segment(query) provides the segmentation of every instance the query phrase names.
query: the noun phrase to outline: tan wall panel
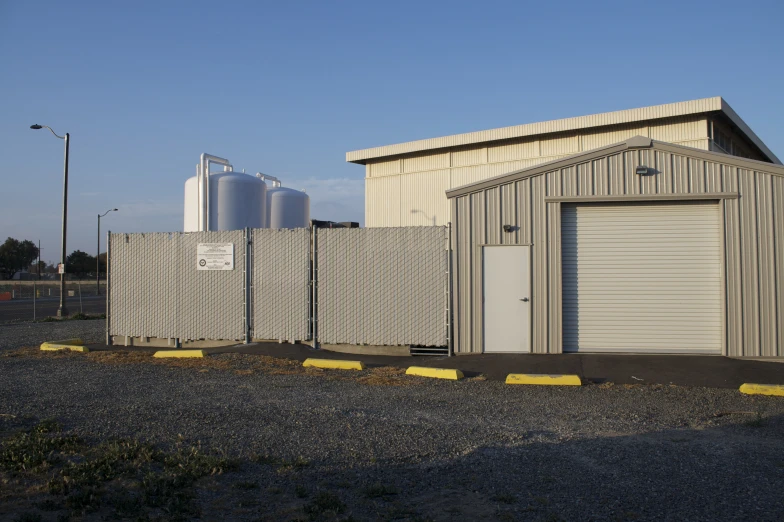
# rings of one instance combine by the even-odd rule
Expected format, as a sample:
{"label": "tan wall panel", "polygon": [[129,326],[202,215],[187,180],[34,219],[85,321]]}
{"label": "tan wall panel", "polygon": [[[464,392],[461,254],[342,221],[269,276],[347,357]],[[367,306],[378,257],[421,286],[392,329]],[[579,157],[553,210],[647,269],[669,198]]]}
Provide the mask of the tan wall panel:
{"label": "tan wall panel", "polygon": [[632,125],[626,126],[613,127],[612,130],[606,129],[581,135],[581,150],[586,151],[622,142],[635,136],[648,136],[648,129],[647,125]]}
{"label": "tan wall panel", "polygon": [[402,159],[403,171],[404,173],[408,173],[438,169],[449,168],[450,162],[449,153],[445,152],[440,153],[429,153],[406,157]]}
{"label": "tan wall panel", "polygon": [[542,156],[557,156],[573,154],[580,151],[579,137],[576,135],[562,137],[548,138],[541,139],[540,143]]}
{"label": "tan wall panel", "polygon": [[492,163],[512,161],[512,160],[525,159],[540,156],[538,140],[527,140],[518,142],[492,146],[489,146],[487,150],[488,158],[488,162]]}
{"label": "tan wall panel", "polygon": [[490,165],[482,165],[480,166],[476,166],[457,168],[451,169],[451,187],[458,187],[474,183],[492,177]]}
{"label": "tan wall panel", "polygon": [[376,161],[368,164],[369,172],[369,177],[376,177],[397,174],[401,173],[401,160],[396,158],[388,160]]}
{"label": "tan wall panel", "polygon": [[457,150],[453,150],[451,153],[451,166],[454,167],[483,164],[488,162],[487,159],[487,149],[484,147],[474,147],[472,148]]}
{"label": "tan wall panel", "polygon": [[710,150],[710,144],[708,139],[689,140],[683,141],[676,143],[681,146],[695,148],[703,150]]}
{"label": "tan wall panel", "polygon": [[389,176],[380,178],[365,179],[365,221],[366,227],[395,227],[400,226],[401,198],[400,193],[401,176]]}
{"label": "tan wall panel", "polygon": [[450,187],[450,171],[446,169],[414,174],[403,175],[398,177],[400,181],[400,226],[439,226],[446,225],[449,221],[450,216],[448,200],[445,195],[445,191]]}
{"label": "tan wall panel", "polygon": [[705,140],[708,136],[708,126],[707,119],[703,117],[702,118],[690,119],[691,118],[672,120],[666,120],[660,123],[651,122],[648,128],[649,132],[648,136],[655,140],[673,143],[683,144],[682,142],[698,140]]}

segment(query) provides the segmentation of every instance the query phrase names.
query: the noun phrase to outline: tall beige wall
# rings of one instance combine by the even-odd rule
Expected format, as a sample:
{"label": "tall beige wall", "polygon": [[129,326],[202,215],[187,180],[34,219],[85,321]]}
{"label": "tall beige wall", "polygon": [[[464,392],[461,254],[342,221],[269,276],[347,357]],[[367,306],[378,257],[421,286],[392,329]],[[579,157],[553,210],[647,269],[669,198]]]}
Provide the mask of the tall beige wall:
{"label": "tall beige wall", "polygon": [[479,144],[474,146],[456,147],[369,161],[366,166],[365,226],[370,227],[424,226],[444,225],[450,221],[450,208],[445,194],[446,190],[623,141],[639,135],[662,141],[710,151],[709,126],[705,114],[655,120],[644,122],[587,129],[575,132],[552,134]]}

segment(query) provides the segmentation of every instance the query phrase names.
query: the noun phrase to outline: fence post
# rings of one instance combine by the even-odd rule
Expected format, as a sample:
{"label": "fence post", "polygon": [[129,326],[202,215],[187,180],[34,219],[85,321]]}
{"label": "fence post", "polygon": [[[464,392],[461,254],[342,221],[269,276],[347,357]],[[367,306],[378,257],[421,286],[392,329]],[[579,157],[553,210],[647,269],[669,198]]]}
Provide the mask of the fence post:
{"label": "fence post", "polygon": [[246,227],[244,233],[244,241],[245,245],[243,270],[244,274],[244,293],[243,297],[244,301],[244,329],[245,337],[244,344],[248,344],[252,341],[251,328],[251,293],[253,272],[251,260],[252,244],[251,229]]}
{"label": "fence post", "polygon": [[35,281],[33,281],[33,319],[35,322],[36,318],[36,294],[37,294]]}
{"label": "fence post", "polygon": [[110,285],[111,272],[110,268],[111,242],[111,232],[107,230],[107,246],[106,269],[106,317],[105,321],[106,335],[106,345],[108,346],[112,345],[112,341],[110,333],[110,304],[111,300]]}
{"label": "fence post", "polygon": [[317,232],[318,228],[311,223],[312,236],[311,255],[311,270],[312,274],[311,283],[311,325],[313,346],[314,350],[319,348],[318,337],[318,266]]}
{"label": "fence post", "polygon": [[83,313],[82,298],[81,287],[81,280],[77,280],[79,296],[80,308],[80,313],[84,314]]}
{"label": "fence post", "polygon": [[453,290],[452,281],[453,277],[452,264],[452,232],[451,221],[447,225],[447,289],[447,328],[448,356],[454,356],[454,348],[453,337],[454,333],[453,328],[453,313],[452,304]]}

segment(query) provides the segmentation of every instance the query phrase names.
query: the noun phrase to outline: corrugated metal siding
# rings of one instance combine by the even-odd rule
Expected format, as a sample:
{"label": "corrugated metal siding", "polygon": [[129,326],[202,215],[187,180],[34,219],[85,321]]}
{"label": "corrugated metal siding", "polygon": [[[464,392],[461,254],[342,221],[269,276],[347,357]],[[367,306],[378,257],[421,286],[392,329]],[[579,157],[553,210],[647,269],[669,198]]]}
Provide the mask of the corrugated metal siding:
{"label": "corrugated metal siding", "polygon": [[[649,130],[647,125],[633,124],[635,125],[625,125],[588,133],[581,135],[581,145],[580,150],[587,151],[621,142],[635,136],[649,136]],[[678,123],[669,123],[664,126],[678,125]]]}
{"label": "corrugated metal siding", "polygon": [[563,288],[563,321],[564,351],[605,352],[722,353],[721,235],[718,203],[713,201],[660,203],[564,204],[562,208]]}
{"label": "corrugated metal siding", "polygon": [[685,117],[674,119],[670,119],[659,122],[649,122],[647,137],[657,140],[672,143],[683,144],[683,142],[708,138],[708,128],[706,116],[698,117]]}
{"label": "corrugated metal siding", "polygon": [[[727,163],[688,156],[688,151],[678,153],[654,148],[647,150],[632,150],[580,162],[576,166],[504,183],[501,187],[455,197],[453,223],[455,270],[454,296],[457,331],[455,349],[457,353],[475,353],[481,348],[481,271],[474,250],[497,239],[502,244],[532,244],[532,262],[533,353],[558,353],[559,347],[557,311],[561,308],[556,282],[550,282],[559,258],[560,232],[554,227],[556,202],[545,203],[545,196],[563,196],[565,191],[579,195],[633,195],[700,194],[710,192],[740,192],[740,199],[722,199],[720,203],[723,222],[725,292],[725,354],[733,356],[784,355],[784,253],[784,177],[760,171],[739,169]],[[642,163],[658,172],[642,179],[633,171]],[[494,230],[504,224],[520,227],[514,233],[502,233]],[[515,194],[514,213],[509,208],[509,193]],[[516,221],[506,223],[514,214]]]}
{"label": "corrugated metal siding", "polygon": [[377,177],[398,174],[402,172],[402,160],[398,158],[393,159],[375,161],[368,164],[369,168],[369,177]]}
{"label": "corrugated metal siding", "polygon": [[401,202],[400,192],[401,182],[401,176],[390,176],[386,177],[365,179],[365,223],[367,227],[395,227],[400,226]]}
{"label": "corrugated metal siding", "polygon": [[309,295],[310,229],[253,229],[252,234],[253,262],[253,307],[252,336],[256,339],[284,340],[289,341],[309,339]]}
{"label": "corrugated metal siding", "polygon": [[457,167],[462,166],[482,164],[488,162],[487,157],[487,149],[484,147],[472,147],[474,148],[452,150],[451,155],[451,165],[446,165],[448,166]]}
{"label": "corrugated metal siding", "polygon": [[[110,280],[111,310],[110,335],[122,336],[190,339],[239,340],[244,338],[244,277],[245,249],[244,230],[219,232],[111,234]],[[235,269],[230,271],[209,271],[197,270],[197,243],[233,243]]]}
{"label": "corrugated metal siding", "polygon": [[428,153],[411,156],[406,157],[402,159],[403,165],[403,172],[407,173],[432,170],[437,169],[450,168],[450,155],[446,152]]}
{"label": "corrugated metal siding", "polygon": [[488,162],[492,163],[505,162],[521,159],[536,157],[540,157],[539,140],[532,140],[522,140],[510,143],[488,146]]}
{"label": "corrugated metal siding", "polygon": [[348,152],[345,161],[354,162],[374,158],[416,152],[431,149],[462,146],[490,141],[504,140],[536,135],[571,131],[593,127],[624,124],[640,121],[675,117],[705,112],[722,110],[726,105],[720,97],[716,97],[683,102],[591,115],[508,127],[415,141]]}
{"label": "corrugated metal siding", "polygon": [[580,151],[580,137],[576,135],[551,138],[544,138],[540,140],[541,156],[547,157],[572,154]]}
{"label": "corrugated metal siding", "polygon": [[445,191],[450,187],[450,173],[448,169],[427,172],[414,175],[404,175],[399,177],[400,181],[400,226],[442,226],[447,224],[449,220],[449,202],[444,196]]}
{"label": "corrugated metal siding", "polygon": [[445,346],[447,342],[446,327],[447,271],[446,227],[401,227],[389,229],[319,229],[316,236],[316,260],[318,271],[318,340],[323,343],[338,344],[407,345]]}
{"label": "corrugated metal siding", "polygon": [[[451,151],[419,154],[369,165],[366,187],[366,227],[387,227],[417,225],[432,225],[434,215],[436,225],[445,225],[451,218],[449,207],[445,200],[444,190],[459,187],[568,156],[575,153],[617,143],[636,135],[648,135],[649,129],[646,125],[635,124],[610,127],[587,134],[557,135],[537,140],[523,139],[487,147],[456,148]],[[704,117],[695,117],[668,119],[655,127],[659,135],[682,139],[701,137],[702,141],[685,141],[685,145],[708,148],[707,121]],[[409,215],[414,208],[432,217],[426,222],[423,215],[413,216]],[[378,183],[379,176],[389,178],[386,183]],[[638,187],[646,193],[653,193],[653,189]],[[412,207],[408,202],[412,198],[416,199],[416,206]],[[393,179],[398,179],[399,187],[394,187]],[[653,166],[656,158],[651,158],[649,165]],[[658,179],[651,179],[649,183],[659,183]],[[397,205],[399,213],[393,211]],[[395,199],[399,193],[402,199]]]}

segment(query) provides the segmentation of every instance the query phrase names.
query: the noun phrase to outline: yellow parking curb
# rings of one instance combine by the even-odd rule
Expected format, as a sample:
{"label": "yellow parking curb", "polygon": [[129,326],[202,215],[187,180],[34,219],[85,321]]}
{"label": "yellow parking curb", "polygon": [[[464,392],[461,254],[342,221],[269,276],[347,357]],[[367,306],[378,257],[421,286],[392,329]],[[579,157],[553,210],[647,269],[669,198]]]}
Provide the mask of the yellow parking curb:
{"label": "yellow parking curb", "polygon": [[204,350],[167,350],[163,351],[159,351],[155,352],[153,357],[158,358],[203,358],[206,354]]}
{"label": "yellow parking curb", "polygon": [[407,369],[406,375],[412,375],[424,377],[454,380],[461,380],[464,376],[460,370],[454,369],[448,369],[432,368],[412,366]]}
{"label": "yellow parking curb", "polygon": [[84,342],[80,339],[67,339],[69,340],[51,341],[42,343],[39,350],[46,351],[53,351],[68,350],[76,352],[86,353],[90,350],[84,346]]}
{"label": "yellow parking curb", "polygon": [[506,384],[546,385],[569,386],[579,386],[582,384],[579,376],[575,375],[551,374],[509,374],[506,380]]}
{"label": "yellow parking curb", "polygon": [[741,393],[754,395],[755,394],[763,395],[780,396],[784,397],[784,385],[771,385],[759,384],[745,383],[738,388]]}
{"label": "yellow parking curb", "polygon": [[360,361],[352,361],[308,358],[303,363],[303,367],[312,367],[328,369],[364,370],[366,366]]}

